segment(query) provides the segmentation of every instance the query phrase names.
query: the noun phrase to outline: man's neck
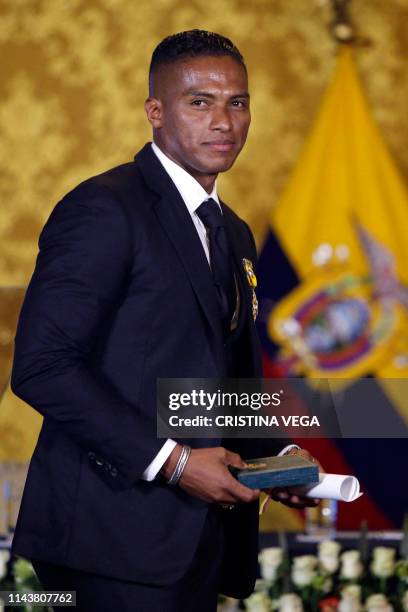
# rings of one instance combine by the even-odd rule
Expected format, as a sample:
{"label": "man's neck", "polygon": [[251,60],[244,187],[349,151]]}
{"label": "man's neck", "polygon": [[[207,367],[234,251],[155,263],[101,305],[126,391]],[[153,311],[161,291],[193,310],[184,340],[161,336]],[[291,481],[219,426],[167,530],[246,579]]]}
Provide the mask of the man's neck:
{"label": "man's neck", "polygon": [[196,175],[190,173],[192,177],[200,183],[200,184],[209,195],[213,192],[214,186],[217,176],[218,175],[206,175],[194,176]]}
{"label": "man's neck", "polygon": [[160,150],[163,154],[193,177],[203,188],[209,195],[213,192],[215,182],[217,178],[218,174],[202,174],[197,172],[190,168],[183,165],[176,159],[163,147],[161,145],[154,141],[154,143]]}

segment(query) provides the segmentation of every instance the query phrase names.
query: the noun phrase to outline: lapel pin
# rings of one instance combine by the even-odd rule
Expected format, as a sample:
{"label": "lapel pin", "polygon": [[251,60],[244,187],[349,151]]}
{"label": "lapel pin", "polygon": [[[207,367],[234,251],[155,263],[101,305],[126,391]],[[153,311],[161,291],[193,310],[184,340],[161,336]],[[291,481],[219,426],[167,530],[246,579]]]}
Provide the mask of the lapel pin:
{"label": "lapel pin", "polygon": [[257,279],[254,271],[252,262],[248,259],[244,258],[242,260],[247,279],[249,285],[252,290],[252,311],[254,322],[258,314],[258,303],[255,292],[255,288],[257,287]]}

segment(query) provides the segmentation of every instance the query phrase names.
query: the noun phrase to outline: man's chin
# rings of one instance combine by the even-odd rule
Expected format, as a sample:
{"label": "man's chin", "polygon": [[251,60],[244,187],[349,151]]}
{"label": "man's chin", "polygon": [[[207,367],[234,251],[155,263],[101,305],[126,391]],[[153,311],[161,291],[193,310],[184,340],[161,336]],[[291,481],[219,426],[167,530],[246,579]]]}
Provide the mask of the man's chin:
{"label": "man's chin", "polygon": [[231,168],[235,161],[236,157],[232,158],[227,158],[208,161],[202,164],[202,170],[204,174],[218,174],[226,171]]}

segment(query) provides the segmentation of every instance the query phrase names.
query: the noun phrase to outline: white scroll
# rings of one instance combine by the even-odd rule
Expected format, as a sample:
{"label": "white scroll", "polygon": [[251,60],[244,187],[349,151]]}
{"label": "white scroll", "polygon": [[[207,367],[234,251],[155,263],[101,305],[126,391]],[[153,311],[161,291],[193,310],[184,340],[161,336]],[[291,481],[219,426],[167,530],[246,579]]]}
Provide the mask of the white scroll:
{"label": "white scroll", "polygon": [[349,475],[319,473],[319,483],[309,486],[302,487],[302,494],[308,497],[319,499],[331,499],[341,501],[350,502],[354,501],[364,494],[360,490],[360,483],[356,477]]}

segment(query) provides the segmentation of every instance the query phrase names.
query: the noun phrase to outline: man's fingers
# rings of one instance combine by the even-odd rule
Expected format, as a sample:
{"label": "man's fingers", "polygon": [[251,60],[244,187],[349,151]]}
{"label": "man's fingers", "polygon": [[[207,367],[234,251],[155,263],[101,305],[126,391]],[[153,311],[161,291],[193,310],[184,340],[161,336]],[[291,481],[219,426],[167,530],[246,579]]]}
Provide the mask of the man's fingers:
{"label": "man's fingers", "polygon": [[[232,499],[226,498],[225,501],[236,503],[248,503],[254,501],[260,497],[260,490],[251,489],[243,485],[234,477],[228,472],[228,478],[226,482],[225,492],[227,495],[232,497]],[[239,454],[223,449],[224,453],[222,459],[225,466],[231,466],[240,469],[245,468],[247,464],[242,460]]]}
{"label": "man's fingers", "polygon": [[224,460],[226,465],[235,467],[239,469],[243,469],[248,466],[247,465],[240,456],[239,454],[226,450],[225,451]]}
{"label": "man's fingers", "polygon": [[239,483],[236,479],[232,478],[233,481],[230,488],[230,493],[235,496],[237,502],[241,502],[248,503],[254,501],[259,498],[260,494],[260,490],[256,489],[251,489]]}
{"label": "man's fingers", "polygon": [[315,507],[318,505],[319,501],[312,498],[308,498],[295,496],[290,496],[288,500],[289,501],[284,502],[286,506],[287,505],[294,508],[298,508],[301,509],[307,507]]}
{"label": "man's fingers", "polygon": [[299,502],[297,502],[303,506],[301,507],[315,507],[319,505],[320,501],[321,500],[317,499],[306,497],[299,497]]}
{"label": "man's fingers", "polygon": [[228,467],[232,465],[237,468],[242,468],[246,465],[239,455],[221,447],[209,449],[194,449],[191,453],[190,458],[180,480],[180,486],[189,493],[212,503],[227,504],[249,503],[259,499],[260,491],[251,489],[241,484],[231,473]]}
{"label": "man's fingers", "polygon": [[273,500],[283,502],[288,500],[290,496],[290,495],[287,490],[275,489],[270,489],[269,494]]}
{"label": "man's fingers", "polygon": [[317,506],[320,500],[299,495],[293,494],[286,490],[275,489],[270,492],[272,499],[290,507],[296,508],[313,507]]}

